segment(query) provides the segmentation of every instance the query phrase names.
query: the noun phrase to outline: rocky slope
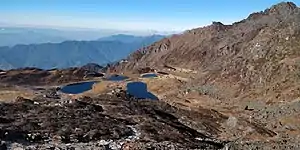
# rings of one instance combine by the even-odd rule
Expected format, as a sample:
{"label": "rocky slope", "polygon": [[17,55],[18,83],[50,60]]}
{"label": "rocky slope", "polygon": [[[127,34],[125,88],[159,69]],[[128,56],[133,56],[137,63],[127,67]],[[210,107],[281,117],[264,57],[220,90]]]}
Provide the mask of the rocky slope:
{"label": "rocky slope", "polygon": [[299,61],[300,55],[299,51],[300,47],[300,9],[294,4],[290,2],[282,2],[264,11],[251,14],[248,18],[230,25],[224,25],[219,22],[215,22],[211,25],[201,28],[190,30],[180,35],[175,35],[169,38],[166,38],[148,47],[139,50],[129,56],[128,63],[124,63],[117,67],[127,70],[142,68],[146,67],[161,68],[166,65],[191,69],[199,71],[207,75],[201,78],[205,83],[218,82],[227,82],[232,87],[236,86],[241,91],[262,87],[274,86],[278,84],[277,88],[283,87],[283,84],[297,82],[299,81]]}
{"label": "rocky slope", "polygon": [[[212,149],[224,148],[226,142],[215,139],[210,135],[219,133],[220,124],[225,121],[227,117],[221,114],[209,110],[203,109],[198,112],[190,112],[175,108],[163,102],[151,101],[136,101],[129,100],[124,97],[116,96],[103,95],[97,98],[84,97],[77,100],[73,100],[63,99],[59,100],[37,97],[32,100],[19,97],[14,104],[4,103],[0,103],[0,142],[3,141],[1,146],[11,149],[17,148],[38,149],[52,149],[56,148],[65,149],[125,149],[185,149],[195,149],[199,148]],[[187,117],[206,124],[206,126],[198,127],[198,131],[188,126],[189,122],[183,119]]]}
{"label": "rocky slope", "polygon": [[[144,68],[151,68],[161,71],[166,71],[171,74],[184,75],[186,79],[180,87],[174,87],[172,95],[167,95],[174,99],[168,103],[177,103],[185,105],[192,109],[199,106],[214,109],[236,119],[240,123],[246,120],[250,122],[254,121],[275,133],[267,137],[262,137],[242,129],[244,134],[235,133],[235,131],[229,132],[233,137],[238,138],[242,147],[236,146],[235,149],[253,149],[256,147],[260,149],[297,149],[300,131],[299,120],[295,118],[300,112],[298,107],[300,94],[300,82],[299,78],[300,62],[300,8],[293,3],[289,2],[282,2],[263,11],[251,14],[248,18],[230,25],[225,25],[219,22],[213,22],[213,24],[205,27],[189,30],[182,34],[166,38],[147,47],[139,50],[131,54],[128,58],[128,62],[119,63],[113,67],[122,72],[140,70]],[[231,137],[226,136],[228,140]],[[166,100],[171,99],[167,97]]]}

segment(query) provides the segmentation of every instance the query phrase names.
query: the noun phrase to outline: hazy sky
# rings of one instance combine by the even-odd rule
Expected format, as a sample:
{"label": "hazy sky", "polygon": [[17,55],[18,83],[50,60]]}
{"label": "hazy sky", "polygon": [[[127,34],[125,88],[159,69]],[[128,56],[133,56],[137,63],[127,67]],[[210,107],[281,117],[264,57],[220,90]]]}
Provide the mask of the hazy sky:
{"label": "hazy sky", "polygon": [[[210,24],[213,21],[220,21],[226,24],[241,20],[247,17],[250,13],[260,11],[274,4],[281,2],[281,0],[1,0],[0,7],[0,23],[42,26],[71,27],[110,29],[133,30],[152,30],[165,31],[184,30]],[[293,2],[299,6],[300,0],[294,0]]]}

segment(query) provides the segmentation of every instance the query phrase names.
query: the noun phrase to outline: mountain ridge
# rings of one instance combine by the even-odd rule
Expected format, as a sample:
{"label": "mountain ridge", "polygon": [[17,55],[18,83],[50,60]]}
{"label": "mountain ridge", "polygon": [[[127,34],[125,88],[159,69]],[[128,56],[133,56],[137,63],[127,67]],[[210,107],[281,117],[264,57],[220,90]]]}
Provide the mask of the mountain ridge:
{"label": "mountain ridge", "polygon": [[173,32],[169,32],[135,31],[118,30],[110,29],[95,29],[73,28],[62,27],[34,26],[22,25],[8,24],[4,25],[0,23],[0,46],[8,46],[12,47],[18,44],[24,44],[26,45],[31,44],[54,43],[60,43],[64,41],[72,40],[81,41],[83,40],[88,41],[107,38],[113,36],[120,34],[127,35],[131,35],[139,37],[143,37],[153,35],[169,35]]}
{"label": "mountain ridge", "polygon": [[[145,48],[142,48],[131,54],[128,58],[128,63],[123,63],[115,67],[121,70],[134,70],[147,67],[156,68],[163,68],[165,65],[195,70],[207,74],[196,82],[203,84],[227,82],[227,86],[238,87],[239,91],[236,91],[237,95],[241,94],[246,90],[254,89],[258,87],[273,87],[279,81],[286,80],[290,83],[298,81],[296,69],[299,67],[297,62],[292,65],[285,64],[286,61],[291,61],[300,56],[299,50],[300,48],[300,9],[294,3],[288,2],[283,2],[269,8],[264,11],[250,14],[247,18],[231,25],[224,25],[216,21],[211,25],[186,31],[182,34],[169,37],[155,43]],[[285,87],[287,83],[281,83],[280,88]],[[293,68],[291,72],[286,68]],[[295,98],[294,96],[288,99]]]}
{"label": "mountain ridge", "polygon": [[0,47],[0,58],[1,56],[0,67],[2,69],[6,69],[29,67],[35,67],[44,69],[59,68],[65,68],[86,65],[84,64],[91,63],[97,63],[103,65],[119,60],[125,57],[133,51],[141,47],[146,46],[162,38],[164,36],[147,36],[145,37],[136,37],[140,39],[140,40],[135,41],[128,43],[116,40],[106,41],[66,41],[59,43],[53,43],[31,44],[27,45],[23,44],[19,44],[12,47]]}
{"label": "mountain ridge", "polygon": [[[97,41],[119,41],[124,43],[128,43],[140,41],[144,40],[143,36],[137,36],[125,34],[117,34],[115,35],[114,35],[106,37],[99,38]],[[165,36],[156,34],[151,35],[147,36],[147,37],[151,38],[160,39],[165,38]]]}

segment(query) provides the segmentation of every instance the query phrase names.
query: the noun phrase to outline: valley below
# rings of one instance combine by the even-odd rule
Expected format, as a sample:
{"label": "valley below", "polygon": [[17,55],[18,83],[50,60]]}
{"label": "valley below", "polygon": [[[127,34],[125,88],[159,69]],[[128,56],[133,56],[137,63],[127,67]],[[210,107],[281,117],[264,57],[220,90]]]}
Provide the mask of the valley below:
{"label": "valley below", "polygon": [[[27,149],[149,149],[257,149],[263,147],[267,149],[299,149],[299,123],[295,117],[299,115],[300,101],[296,99],[292,101],[272,103],[242,99],[227,99],[225,92],[227,93],[226,89],[218,89],[214,86],[200,85],[193,85],[194,79],[200,75],[198,71],[175,67],[176,71],[168,68],[157,70],[143,69],[148,71],[138,73],[132,72],[107,73],[102,77],[92,77],[86,78],[84,71],[79,68],[46,71],[32,68],[19,69],[8,71],[0,76],[1,83],[0,104],[0,130],[1,148],[14,149],[20,148]],[[129,83],[145,83],[146,92],[151,92],[158,100],[147,97],[143,98],[136,97],[128,92]],[[62,90],[70,85],[76,85],[75,90],[78,90],[78,86],[84,86],[83,90],[74,94]],[[59,76],[54,78],[55,72],[60,72]],[[138,87],[132,91],[139,91],[142,87]],[[14,79],[21,75],[26,78]],[[121,76],[120,80],[116,80],[116,76]],[[35,77],[42,74],[47,76]],[[149,73],[152,77],[145,77]]]}

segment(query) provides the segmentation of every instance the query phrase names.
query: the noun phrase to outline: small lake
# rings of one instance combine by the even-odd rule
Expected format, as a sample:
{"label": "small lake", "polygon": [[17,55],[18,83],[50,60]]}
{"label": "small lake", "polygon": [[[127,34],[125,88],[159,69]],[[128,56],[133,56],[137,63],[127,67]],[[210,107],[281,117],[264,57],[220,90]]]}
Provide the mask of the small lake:
{"label": "small lake", "polygon": [[153,94],[147,91],[147,84],[142,82],[131,82],[127,84],[127,93],[138,99],[145,99],[158,100],[158,97],[157,97]]}
{"label": "small lake", "polygon": [[149,74],[144,74],[143,73],[142,78],[151,78],[158,77],[155,73],[151,73]]}
{"label": "small lake", "polygon": [[89,82],[83,82],[71,84],[67,85],[63,87],[62,87],[60,91],[67,94],[79,94],[92,89],[94,83],[96,83],[95,81],[91,81]]}
{"label": "small lake", "polygon": [[122,81],[128,79],[128,77],[127,76],[119,75],[112,75],[108,77],[107,76],[106,80],[113,81]]}

